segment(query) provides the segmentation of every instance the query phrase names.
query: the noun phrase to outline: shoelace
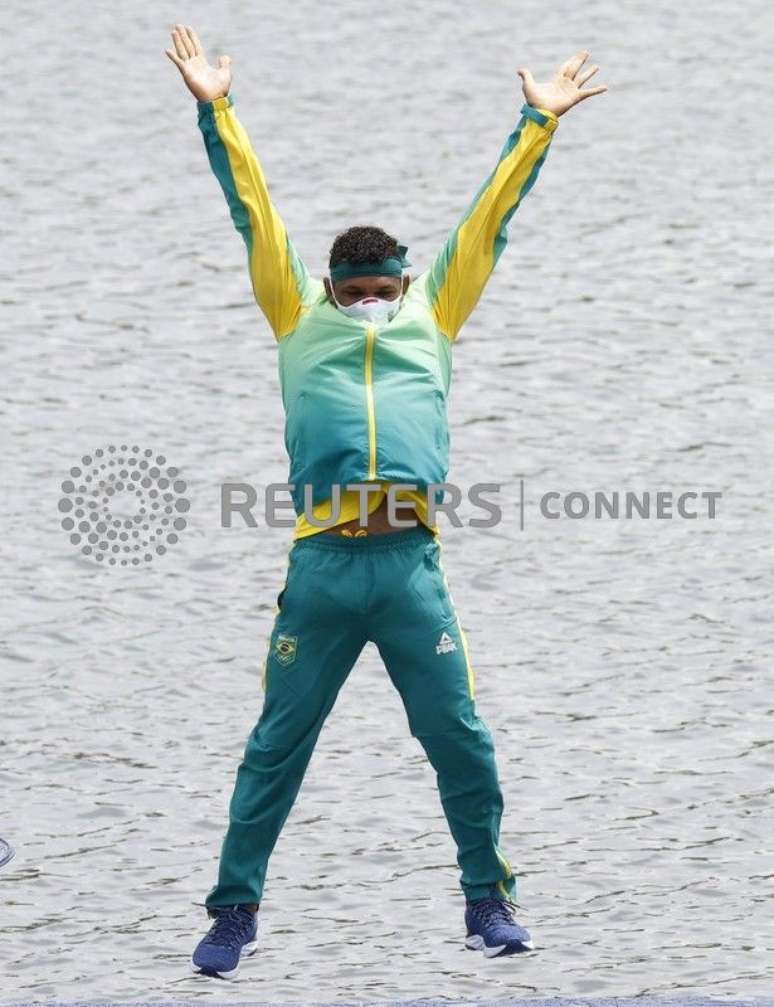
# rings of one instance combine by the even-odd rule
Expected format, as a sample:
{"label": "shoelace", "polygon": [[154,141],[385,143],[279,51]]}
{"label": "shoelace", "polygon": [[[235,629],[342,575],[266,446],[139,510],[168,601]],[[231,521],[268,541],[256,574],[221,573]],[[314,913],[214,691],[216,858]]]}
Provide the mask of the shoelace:
{"label": "shoelace", "polygon": [[499,919],[509,923],[514,922],[515,912],[515,907],[512,903],[504,901],[496,897],[491,897],[480,901],[474,908],[474,913],[487,924]]}
{"label": "shoelace", "polygon": [[244,937],[247,932],[252,921],[250,913],[237,907],[220,910],[213,924],[205,938],[207,943],[234,948],[239,948],[244,942]]}

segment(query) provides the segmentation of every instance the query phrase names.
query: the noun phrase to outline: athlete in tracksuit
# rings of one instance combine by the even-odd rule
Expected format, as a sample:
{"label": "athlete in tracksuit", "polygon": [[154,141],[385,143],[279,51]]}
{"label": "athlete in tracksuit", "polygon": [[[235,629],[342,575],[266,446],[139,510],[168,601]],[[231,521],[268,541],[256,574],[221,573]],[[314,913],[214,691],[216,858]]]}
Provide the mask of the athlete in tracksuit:
{"label": "athlete in tracksuit", "polygon": [[[428,513],[428,490],[446,481],[449,443],[446,407],[454,343],[506,244],[506,225],[538,176],[562,112],[582,98],[605,88],[579,90],[596,68],[579,72],[587,52],[565,63],[550,85],[536,85],[528,71],[521,71],[527,102],[494,167],[428,269],[410,282],[404,271],[406,249],[378,228],[354,228],[338,238],[339,251],[364,246],[366,253],[342,259],[335,242],[327,282],[309,276],[269,196],[261,167],[233,106],[228,56],[209,68],[194,30],[180,25],[173,31],[174,52],[168,50],[198,100],[198,120],[211,166],[226,197],[233,222],[245,241],[252,288],[277,342],[296,529],[263,670],[264,704],[237,771],[216,884],[206,897],[207,913],[216,920],[192,957],[194,970],[222,976],[236,975],[240,955],[255,950],[255,914],[262,897],[269,857],[295,800],[320,731],[340,689],[367,641],[374,641],[405,706],[409,726],[436,771],[441,803],[456,847],[466,905],[467,945],[490,956],[530,950],[531,936],[514,919],[515,874],[499,843],[503,805],[490,730],[476,710],[474,673],[468,645],[442,569],[438,529]],[[389,485],[404,486],[397,494],[418,518],[412,527],[374,533],[359,511],[361,484],[372,484],[367,513],[381,512]],[[385,295],[359,297],[363,280]],[[367,247],[375,234],[380,254]]]}

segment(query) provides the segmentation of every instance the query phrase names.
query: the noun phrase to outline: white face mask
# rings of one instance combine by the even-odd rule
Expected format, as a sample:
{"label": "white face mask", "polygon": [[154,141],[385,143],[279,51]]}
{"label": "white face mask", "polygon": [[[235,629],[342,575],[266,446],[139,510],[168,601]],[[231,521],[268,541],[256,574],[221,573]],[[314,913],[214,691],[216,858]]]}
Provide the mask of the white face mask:
{"label": "white face mask", "polygon": [[383,324],[391,320],[397,314],[403,299],[403,293],[393,300],[389,300],[372,296],[364,297],[350,305],[341,305],[337,300],[333,291],[333,282],[329,280],[333,302],[340,311],[349,317],[378,324]]}

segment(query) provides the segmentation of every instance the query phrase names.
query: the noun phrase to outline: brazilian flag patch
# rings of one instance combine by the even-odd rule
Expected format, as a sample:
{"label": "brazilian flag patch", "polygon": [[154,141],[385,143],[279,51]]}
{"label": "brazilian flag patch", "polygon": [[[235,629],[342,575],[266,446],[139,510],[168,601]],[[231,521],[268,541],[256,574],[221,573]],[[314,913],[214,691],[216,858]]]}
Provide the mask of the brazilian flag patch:
{"label": "brazilian flag patch", "polygon": [[297,652],[298,638],[295,636],[280,635],[276,637],[274,645],[274,656],[279,663],[286,666],[291,664],[295,660]]}

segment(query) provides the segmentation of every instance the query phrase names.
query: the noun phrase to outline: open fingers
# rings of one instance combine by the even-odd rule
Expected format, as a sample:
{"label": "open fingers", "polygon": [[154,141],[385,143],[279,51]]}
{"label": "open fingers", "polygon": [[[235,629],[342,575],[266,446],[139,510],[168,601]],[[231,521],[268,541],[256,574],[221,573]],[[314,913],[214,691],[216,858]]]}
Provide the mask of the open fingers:
{"label": "open fingers", "polygon": [[558,73],[563,76],[573,79],[578,71],[589,55],[589,50],[581,50],[563,64],[559,69]]}
{"label": "open fingers", "polygon": [[171,34],[175,50],[178,57],[182,60],[188,59],[188,54],[179,32],[177,29],[174,29]]}
{"label": "open fingers", "polygon": [[584,99],[594,95],[606,92],[609,88],[605,85],[599,85],[599,86],[592,88],[580,90],[578,93],[578,97],[576,103]]}
{"label": "open fingers", "polygon": [[184,62],[176,53],[169,49],[165,49],[166,54],[175,64],[178,68],[182,70]]}
{"label": "open fingers", "polygon": [[575,79],[576,84],[580,87],[588,81],[599,69],[599,65],[595,65],[578,74]]}
{"label": "open fingers", "polygon": [[193,43],[189,37],[187,29],[183,24],[175,24],[175,28],[184,50],[184,55],[189,58],[195,56],[195,48]]}
{"label": "open fingers", "polygon": [[194,29],[190,25],[186,27],[194,48],[195,55],[200,56],[204,56],[204,49],[198,36]]}

